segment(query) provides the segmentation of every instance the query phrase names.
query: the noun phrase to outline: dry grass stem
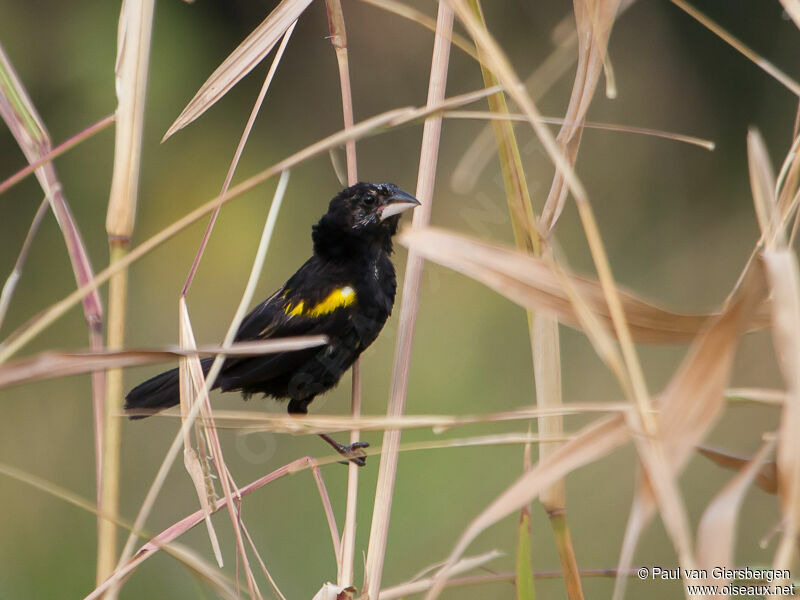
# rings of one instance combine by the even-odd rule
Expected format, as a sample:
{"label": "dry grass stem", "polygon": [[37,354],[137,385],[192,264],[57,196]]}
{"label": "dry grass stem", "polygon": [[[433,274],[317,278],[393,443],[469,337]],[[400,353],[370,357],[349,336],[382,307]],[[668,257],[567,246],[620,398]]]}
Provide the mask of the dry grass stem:
{"label": "dry grass stem", "polygon": [[[351,588],[354,582],[354,566],[359,467],[351,461],[348,465],[347,497],[342,538],[340,542],[334,539],[334,546],[337,563],[337,585],[342,588]],[[340,0],[326,0],[326,4],[331,42],[336,54],[340,82],[344,131],[354,127],[354,119],[345,20]],[[361,379],[360,358],[357,358],[352,367],[351,417],[358,418],[361,413]],[[356,143],[354,139],[349,139],[346,144],[347,185],[352,186],[358,182]],[[357,428],[350,431],[350,445],[358,442],[361,434]],[[335,528],[331,510],[329,518]]]}
{"label": "dry grass stem", "polygon": [[[110,264],[117,262],[127,253],[134,227],[138,195],[143,125],[153,16],[155,1],[133,2],[128,0],[123,2],[118,24],[115,75],[117,97],[114,162],[106,222]],[[104,421],[102,439],[102,472],[98,482],[100,507],[105,513],[116,514],[119,510],[119,491],[121,444],[121,423],[117,414],[121,406],[123,394],[123,378],[121,369],[109,369],[106,374]],[[112,350],[121,349],[124,345],[126,306],[127,302],[127,270],[123,269],[117,272],[109,281],[107,345]],[[114,524],[102,519],[98,521],[97,584],[105,580],[115,567],[117,548],[117,530]],[[107,600],[116,599],[116,590],[113,586],[105,596]]]}
{"label": "dry grass stem", "polygon": [[48,351],[26,358],[0,365],[0,388],[36,381],[116,368],[144,365],[169,361],[184,356],[223,354],[237,356],[250,356],[296,350],[327,344],[326,336],[304,336],[295,338],[278,338],[257,342],[244,342],[235,344],[228,348],[220,346],[202,345],[195,349],[175,346],[147,349],[102,350],[95,352],[58,352]]}
{"label": "dry grass stem", "polygon": [[[274,413],[261,412],[216,410],[213,415],[221,427],[236,428],[248,433],[263,432],[273,432],[303,435],[324,432],[335,432],[357,429],[361,431],[429,427],[438,434],[456,427],[480,423],[502,422],[522,420],[527,420],[548,415],[571,415],[597,413],[616,413],[630,411],[630,405],[623,402],[611,403],[586,403],[572,402],[567,405],[543,408],[534,406],[508,411],[478,415],[409,415],[387,416],[362,416],[358,417],[333,415],[308,415],[300,419],[293,416]],[[158,414],[162,417],[175,417],[167,411]]]}
{"label": "dry grass stem", "polygon": [[[384,434],[384,451],[381,455],[365,570],[365,589],[369,598],[377,598],[380,590],[397,466],[400,431],[388,430]],[[414,330],[418,307],[423,265],[423,259],[412,252],[408,256],[400,306],[400,314],[393,366],[393,371],[387,416],[395,417],[404,414]],[[412,229],[427,225],[430,219],[441,131],[441,116],[433,116],[425,119],[420,155],[416,196],[422,205],[414,211]],[[443,2],[439,4],[428,90],[427,105],[429,109],[444,103],[453,21],[453,13],[448,4]]]}

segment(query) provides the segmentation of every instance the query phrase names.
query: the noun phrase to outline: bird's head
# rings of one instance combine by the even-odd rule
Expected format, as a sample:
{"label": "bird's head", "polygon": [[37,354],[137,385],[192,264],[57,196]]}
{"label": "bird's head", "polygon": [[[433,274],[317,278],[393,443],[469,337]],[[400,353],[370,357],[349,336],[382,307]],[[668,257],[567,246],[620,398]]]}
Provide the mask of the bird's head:
{"label": "bird's head", "polygon": [[389,244],[391,236],[395,234],[401,214],[421,204],[414,197],[390,183],[369,183],[361,182],[343,190],[331,200],[328,210],[315,228],[315,240],[322,235],[327,238],[331,237],[354,238],[369,243]]}

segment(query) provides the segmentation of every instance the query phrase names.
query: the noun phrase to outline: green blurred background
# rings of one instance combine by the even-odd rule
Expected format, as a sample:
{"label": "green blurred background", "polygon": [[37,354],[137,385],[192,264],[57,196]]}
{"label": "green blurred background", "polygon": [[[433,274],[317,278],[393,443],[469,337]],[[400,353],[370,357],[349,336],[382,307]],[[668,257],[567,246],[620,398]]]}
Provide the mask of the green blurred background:
{"label": "green blurred background", "polygon": [[[651,137],[587,130],[577,167],[592,200],[616,276],[623,285],[674,309],[690,311],[717,307],[734,283],[758,236],[750,198],[745,149],[747,126],[763,131],[775,162],[781,162],[790,143],[797,101],[785,88],[668,2],[640,1],[616,23],[609,46],[620,94],[612,102],[599,91],[589,114],[595,120],[671,130],[711,138],[718,146],[714,152]],[[190,5],[172,0],[157,3],[135,245],[216,194],[268,65],[261,65],[200,120],[161,145],[162,134],[217,65],[274,8],[275,2],[200,2]],[[470,414],[517,408],[533,403],[531,360],[523,310],[471,280],[429,264],[423,285],[408,399],[408,413]],[[115,110],[113,75],[119,2],[0,0],[0,39],[57,143]],[[522,447],[442,449],[401,455],[384,578],[385,585],[397,584],[446,555],[468,522],[521,473]],[[12,480],[0,476],[0,598],[81,598],[95,586],[95,516]],[[315,1],[300,20],[239,166],[237,181],[342,127],[338,77],[323,4]],[[95,493],[89,376],[83,376],[0,390],[0,460],[92,499]],[[337,574],[328,531],[311,475],[305,472],[270,485],[245,499],[243,516],[277,582],[288,598],[307,598]],[[344,0],[357,121],[393,107],[424,104],[433,39],[430,31],[355,0]],[[274,186],[274,180],[225,206],[188,299],[198,342],[220,341],[241,295]],[[637,471],[634,452],[628,447],[568,477],[568,514],[581,567],[615,567]],[[205,225],[203,220],[133,265],[130,272],[129,346],[155,346],[177,342],[177,298]],[[447,120],[444,125],[432,223],[502,243],[512,242],[497,161],[493,158],[474,190],[457,194],[450,185],[453,168],[483,123]],[[266,296],[297,268],[310,252],[310,229],[340,186],[326,155],[295,168],[257,296]],[[105,220],[113,154],[113,134],[109,129],[55,161],[58,172],[97,271],[107,264]],[[536,2],[485,2],[488,24],[524,78],[552,51],[551,30],[573,8],[569,1]],[[796,78],[800,35],[776,0],[704,1],[695,4]],[[3,337],[75,288],[59,229],[48,215],[33,248],[3,330]],[[122,512],[132,520],[175,432],[175,420],[152,419],[124,425]],[[240,486],[301,455],[326,453],[317,438],[222,433],[223,449],[230,468]],[[392,181],[414,191],[421,129],[417,124],[358,143],[360,179]],[[565,402],[618,401],[622,393],[580,333],[561,329]],[[171,558],[161,554],[144,564],[125,586],[121,598],[200,598],[214,595]],[[42,194],[33,177],[0,197],[0,279],[10,271]],[[747,496],[737,547],[737,564],[767,564],[775,548],[757,545],[777,520],[777,500],[756,489]],[[711,443],[749,454],[778,420],[775,409],[734,405],[711,434]],[[385,412],[396,327],[396,315],[364,358],[365,414]],[[749,335],[736,358],[734,385],[781,385],[768,336]],[[156,532],[197,508],[197,498],[181,465],[174,467],[146,528]],[[730,474],[696,457],[680,480],[693,524]],[[527,125],[517,128],[535,206],[542,207],[553,170]],[[76,307],[23,352],[86,347],[87,337],[81,310]],[[556,232],[565,255],[576,271],[593,274],[592,263],[571,200]],[[472,543],[471,554],[498,548],[508,554],[489,566],[496,571],[512,570],[517,519],[508,517]],[[685,352],[685,348],[641,347],[650,391],[661,390]],[[356,575],[360,582],[379,460],[361,470]],[[676,559],[660,523],[653,521],[642,539],[634,564],[673,566]],[[468,56],[454,48],[448,82],[449,96],[481,87],[480,71]],[[533,511],[535,569],[559,568],[548,524],[539,505]],[[573,67],[538,104],[545,115],[563,115],[572,85]],[[5,127],[0,134],[0,180],[26,165]],[[337,514],[343,516],[347,469],[334,464],[323,471]],[[313,404],[311,412],[344,414],[348,409],[348,375],[337,389]],[[633,582],[627,597],[665,598],[680,595],[680,585]],[[511,598],[512,586],[499,584],[447,593],[452,598]],[[227,515],[216,518],[229,574],[236,563]],[[461,428],[441,437],[526,430],[524,423]],[[180,540],[212,559],[205,528],[197,528]],[[612,580],[584,579],[587,598],[607,597]],[[561,581],[540,581],[536,589],[542,598],[565,597]],[[126,372],[126,389],[160,369],[154,366]],[[283,412],[277,402],[254,400],[246,408]],[[404,441],[436,439],[429,430],[405,432]],[[217,407],[242,407],[237,396],[215,398]],[[434,17],[435,2],[410,3]],[[570,416],[565,428],[575,431],[586,419]],[[406,252],[400,247],[395,260],[402,273]]]}

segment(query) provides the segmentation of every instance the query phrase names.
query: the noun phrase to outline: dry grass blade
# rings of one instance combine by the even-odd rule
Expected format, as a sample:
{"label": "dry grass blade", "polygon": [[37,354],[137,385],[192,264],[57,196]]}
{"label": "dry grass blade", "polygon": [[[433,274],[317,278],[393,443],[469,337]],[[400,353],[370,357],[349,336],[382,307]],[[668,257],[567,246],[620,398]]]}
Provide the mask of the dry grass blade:
{"label": "dry grass blade", "polygon": [[572,471],[584,465],[598,460],[630,439],[630,433],[623,417],[619,415],[597,421],[585,427],[571,440],[559,448],[545,461],[540,461],[510,486],[478,516],[473,520],[464,532],[443,567],[435,577],[434,585],[426,596],[426,600],[432,600],[439,595],[452,569],[472,541],[483,531],[501,519],[517,511],[537,497],[542,491]]}
{"label": "dry grass blade", "polygon": [[165,134],[162,142],[196,119],[228,92],[231,88],[254,68],[271,50],[288,29],[311,3],[311,0],[282,0],[270,14],[220,65],[203,85]]}
{"label": "dry grass blade", "polygon": [[[389,430],[384,433],[385,451],[381,456],[368,548],[364,587],[370,597],[377,598],[380,590],[397,466],[400,432]],[[412,252],[408,258],[400,306],[400,314],[393,366],[390,396],[387,411],[387,416],[398,416],[404,414],[411,358],[412,345],[422,278],[423,260]],[[425,119],[421,146],[416,195],[422,205],[414,211],[412,227],[417,228],[427,225],[430,220],[442,122],[441,115]],[[454,15],[449,5],[443,1],[439,5],[426,104],[428,111],[444,103],[450,52],[450,38],[453,28]]]}
{"label": "dry grass blade", "polygon": [[775,176],[763,138],[758,130],[750,128],[747,135],[747,141],[748,163],[751,187],[756,214],[767,247],[773,247],[783,233],[775,195]]}
{"label": "dry grass blade", "polygon": [[0,294],[0,326],[1,328],[18,282],[22,274],[22,271],[34,238],[39,229],[45,215],[47,214],[49,205],[46,197],[40,205],[33,219],[14,266],[5,283]]}
{"label": "dry grass blade", "polygon": [[738,39],[684,0],[671,0],[671,2],[680,8],[734,48],[771,76],[777,80],[794,94],[800,97],[800,85],[786,74],[771,63],[744,44]]}
{"label": "dry grass blade", "polygon": [[[593,122],[587,121],[582,124],[585,129],[592,129],[625,133],[655,137],[693,145],[711,151],[715,149],[716,145],[714,141],[694,136],[654,129],[631,126],[620,124]],[[514,113],[502,114],[484,111],[472,111],[462,110],[444,112],[444,118],[488,120],[507,120],[515,122],[528,122],[528,117],[522,114]],[[544,123],[554,125],[563,125],[568,122],[562,118],[543,116],[540,120]]]}
{"label": "dry grass blade", "polygon": [[[707,446],[698,446],[696,449],[698,453],[704,456],[719,466],[726,469],[737,471],[742,471],[755,460],[755,457],[746,458],[738,456]],[[776,494],[778,489],[777,472],[777,466],[775,461],[769,461],[765,459],[760,461],[761,466],[755,477],[755,481],[756,485],[769,494]]]}
{"label": "dry grass blade", "polygon": [[[766,442],[751,460],[747,462],[738,474],[732,478],[707,506],[699,523],[697,534],[697,550],[698,564],[709,572],[716,567],[733,568],[736,527],[736,521],[746,492],[759,475],[766,460],[774,446],[774,439]],[[728,580],[719,581],[715,580],[713,584],[726,585]]]}
{"label": "dry grass blade", "polygon": [[[667,462],[667,472],[655,474],[665,480],[670,479],[682,469],[693,450],[716,420],[724,406],[724,391],[729,380],[731,367],[740,336],[766,295],[764,273],[759,263],[755,263],[737,297],[694,343],[680,367],[658,400],[661,409],[660,426],[660,439]],[[624,571],[630,567],[635,547],[642,529],[651,516],[656,504],[656,493],[652,470],[647,470],[643,475],[629,519],[618,568]],[[615,589],[614,598],[623,598],[625,580],[618,577]]]}
{"label": "dry grass blade", "polygon": [[[248,433],[261,432],[274,432],[301,435],[351,430],[370,431],[389,429],[430,428],[438,434],[456,427],[481,423],[489,423],[527,420],[548,415],[575,415],[580,414],[625,412],[630,408],[629,404],[621,402],[615,403],[573,403],[556,407],[542,408],[533,406],[509,411],[475,415],[409,415],[387,416],[363,416],[357,417],[333,415],[308,415],[300,419],[294,416],[276,413],[216,410],[214,414],[221,427],[236,428]],[[159,413],[166,417],[173,416],[169,412]]]}
{"label": "dry grass blade", "polygon": [[248,342],[235,344],[230,349],[219,346],[200,346],[196,350],[174,346],[150,349],[105,350],[94,352],[57,352],[49,351],[5,364],[0,366],[0,388],[35,381],[109,369],[150,364],[170,361],[177,357],[220,354],[246,356],[296,350],[322,345],[328,342],[326,336],[308,336],[305,337],[277,339],[259,342]]}
{"label": "dry grass blade", "polygon": [[[604,66],[611,29],[619,7],[619,0],[575,0],[574,5],[575,17],[578,34],[578,65],[569,105],[565,117],[565,122],[560,131],[557,138],[559,145],[574,166],[587,112]],[[541,223],[546,230],[552,230],[556,223],[563,209],[567,194],[564,178],[560,171],[555,176],[541,215]]]}
{"label": "dry grass blade", "polygon": [[[518,304],[557,316],[560,322],[579,329],[581,324],[570,299],[558,277],[544,260],[435,228],[402,232],[400,242],[429,260],[441,264],[480,281]],[[642,343],[685,343],[692,340],[714,314],[688,315],[667,311],[621,291],[619,293],[633,338]],[[611,323],[610,311],[599,283],[576,275],[569,275],[570,281],[579,295],[591,309],[592,313],[609,327]],[[766,327],[766,319],[759,317],[751,320],[750,328]]]}

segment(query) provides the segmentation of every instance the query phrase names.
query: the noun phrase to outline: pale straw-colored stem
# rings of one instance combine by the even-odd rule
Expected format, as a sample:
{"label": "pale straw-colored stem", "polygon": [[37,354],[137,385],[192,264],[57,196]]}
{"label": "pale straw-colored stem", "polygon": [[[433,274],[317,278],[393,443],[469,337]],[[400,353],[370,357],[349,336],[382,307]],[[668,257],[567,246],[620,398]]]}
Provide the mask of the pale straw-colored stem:
{"label": "pale straw-colored stem", "polygon": [[[369,542],[365,575],[365,587],[368,597],[377,600],[380,588],[396,474],[401,431],[387,430],[384,436]],[[387,416],[399,416],[404,414],[414,330],[416,321],[423,267],[423,259],[410,250],[407,263],[400,308],[398,335],[395,350],[391,388]],[[426,226],[430,219],[442,121],[441,116],[431,116],[425,120],[420,158],[416,196],[422,205],[414,211],[412,227],[417,228]],[[428,106],[439,104],[444,99],[450,51],[450,40],[453,23],[453,11],[447,3],[443,2],[439,5],[427,102]]]}

